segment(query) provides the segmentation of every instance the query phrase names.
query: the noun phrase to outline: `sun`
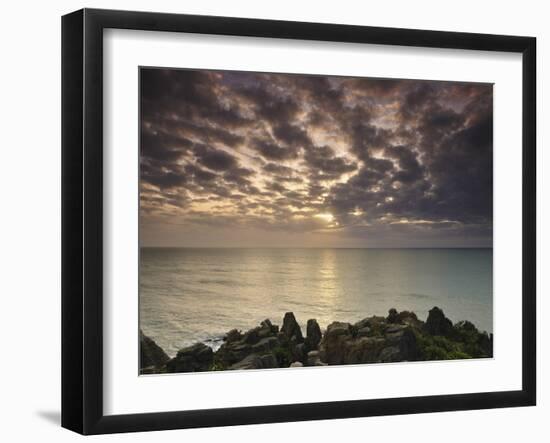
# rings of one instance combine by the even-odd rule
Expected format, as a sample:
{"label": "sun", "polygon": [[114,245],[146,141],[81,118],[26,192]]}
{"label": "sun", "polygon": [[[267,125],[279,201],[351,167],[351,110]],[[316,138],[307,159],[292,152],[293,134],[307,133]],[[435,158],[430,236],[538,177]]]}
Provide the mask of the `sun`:
{"label": "sun", "polygon": [[319,218],[328,223],[332,223],[334,221],[334,217],[332,214],[328,213],[318,213],[320,214],[316,214],[315,217]]}

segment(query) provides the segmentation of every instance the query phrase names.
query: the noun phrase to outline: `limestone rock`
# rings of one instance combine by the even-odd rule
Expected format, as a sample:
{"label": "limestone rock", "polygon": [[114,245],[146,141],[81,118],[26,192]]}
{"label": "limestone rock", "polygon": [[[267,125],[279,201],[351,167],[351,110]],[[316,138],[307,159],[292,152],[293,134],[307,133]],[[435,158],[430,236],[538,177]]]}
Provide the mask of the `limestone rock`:
{"label": "limestone rock", "polygon": [[295,344],[291,342],[289,345],[289,348],[292,359],[296,361],[304,361],[306,357],[307,352],[306,351],[305,343],[301,343]]}
{"label": "limestone rock", "polygon": [[278,343],[278,341],[277,337],[271,336],[272,337],[267,337],[262,339],[252,346],[250,348],[251,352],[256,353],[264,353],[270,351],[276,347],[277,347]]}
{"label": "limestone rock", "polygon": [[165,364],[167,372],[194,372],[205,371],[209,369],[213,362],[214,354],[211,348],[201,343],[197,343],[193,345],[179,350],[176,356]]}
{"label": "limestone rock", "polygon": [[398,347],[396,346],[391,346],[383,348],[381,352],[379,357],[381,362],[395,362],[400,361],[400,351]]}
{"label": "limestone rock", "polygon": [[322,333],[320,327],[318,323],[315,319],[309,319],[307,323],[306,331],[307,335],[305,340],[306,348],[310,350],[318,349],[317,348],[322,338]]}
{"label": "limestone rock", "polygon": [[[270,352],[280,344],[277,338],[278,326],[272,324],[270,320],[266,318],[259,326],[249,330],[243,334],[236,330],[229,331],[226,335],[225,341],[216,353],[216,360],[223,368],[229,368],[239,363],[239,370],[245,366],[255,366],[254,363],[248,360],[244,361],[246,357],[252,355],[261,356]],[[273,365],[274,359],[269,365],[269,367],[278,367]],[[264,362],[263,365],[268,364]]]}
{"label": "limestone rock", "polygon": [[259,354],[250,354],[240,361],[234,364],[229,367],[230,370],[260,369],[275,368],[277,367],[277,362],[273,354],[257,355]]}
{"label": "limestone rock", "polygon": [[333,322],[328,326],[320,345],[320,357],[323,362],[334,365],[343,364],[347,346],[346,342],[352,338],[352,328],[349,323],[339,322]]}
{"label": "limestone rock", "polygon": [[230,343],[241,340],[242,338],[242,334],[239,330],[235,329],[232,329],[225,335],[224,340],[225,342]]}
{"label": "limestone rock", "polygon": [[301,329],[293,313],[291,312],[287,312],[284,317],[283,321],[283,325],[281,329],[281,333],[279,335],[284,341],[288,342],[292,341],[296,343],[301,343],[304,341]]}
{"label": "limestone rock", "polygon": [[369,326],[365,326],[357,330],[356,336],[359,337],[364,337],[369,336],[372,330],[371,329]]}
{"label": "limestone rock", "polygon": [[427,320],[425,324],[425,329],[428,334],[435,336],[449,336],[453,331],[453,325],[451,321],[447,318],[445,316],[442,310],[437,307],[433,307],[429,312]]}
{"label": "limestone rock", "polygon": [[148,373],[154,373],[156,369],[160,368],[166,364],[170,359],[169,357],[160,346],[158,346],[154,340],[147,336],[140,330],[139,332],[140,342],[140,368],[144,374],[143,368],[151,368]]}
{"label": "limestone rock", "polygon": [[410,311],[401,311],[397,316],[397,323],[406,325],[420,329],[423,325],[424,323],[418,319],[415,313]]}
{"label": "limestone rock", "polygon": [[262,367],[262,363],[261,359],[258,355],[254,354],[250,354],[244,358],[240,361],[234,364],[229,367],[230,370],[234,370],[255,369],[259,369]]}
{"label": "limestone rock", "polygon": [[395,308],[391,308],[389,311],[389,314],[387,318],[387,322],[390,323],[396,323],[397,321],[398,313],[396,309]]}
{"label": "limestone rock", "polygon": [[388,360],[386,356],[380,356],[380,361],[415,361],[418,357],[418,353],[416,337],[414,333],[410,327],[403,325],[403,327],[386,331],[386,342],[393,348],[397,348],[398,353],[392,353],[394,360]]}
{"label": "limestone rock", "polygon": [[260,325],[262,329],[266,330],[264,331],[269,331],[270,335],[273,334],[277,334],[279,330],[279,328],[277,325],[273,325],[271,321],[268,319],[263,320]]}

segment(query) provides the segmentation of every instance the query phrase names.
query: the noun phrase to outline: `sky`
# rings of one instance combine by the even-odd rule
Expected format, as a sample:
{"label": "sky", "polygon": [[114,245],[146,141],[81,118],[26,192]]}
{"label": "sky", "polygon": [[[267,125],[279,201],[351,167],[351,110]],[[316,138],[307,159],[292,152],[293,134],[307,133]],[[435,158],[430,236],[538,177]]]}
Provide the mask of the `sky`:
{"label": "sky", "polygon": [[145,246],[188,247],[366,247],[389,248],[420,247],[491,247],[493,202],[493,89],[492,84],[322,76],[318,75],[140,68],[140,245]]}

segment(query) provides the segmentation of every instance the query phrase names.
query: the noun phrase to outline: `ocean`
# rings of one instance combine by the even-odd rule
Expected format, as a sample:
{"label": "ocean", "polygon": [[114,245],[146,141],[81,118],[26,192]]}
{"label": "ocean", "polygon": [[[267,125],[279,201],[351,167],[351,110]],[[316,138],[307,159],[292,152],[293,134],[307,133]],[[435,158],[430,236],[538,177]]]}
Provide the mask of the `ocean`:
{"label": "ocean", "polygon": [[430,308],[439,306],[452,321],[469,320],[482,330],[493,333],[492,249],[383,249],[217,248],[140,248],[140,328],[172,357],[182,347],[201,341],[217,349],[224,334],[234,328],[248,330],[267,317],[280,326],[285,312],[293,311],[304,332],[309,318],[316,318],[323,330],[333,321],[354,322],[371,315],[386,315],[390,308],[413,311],[424,321]]}

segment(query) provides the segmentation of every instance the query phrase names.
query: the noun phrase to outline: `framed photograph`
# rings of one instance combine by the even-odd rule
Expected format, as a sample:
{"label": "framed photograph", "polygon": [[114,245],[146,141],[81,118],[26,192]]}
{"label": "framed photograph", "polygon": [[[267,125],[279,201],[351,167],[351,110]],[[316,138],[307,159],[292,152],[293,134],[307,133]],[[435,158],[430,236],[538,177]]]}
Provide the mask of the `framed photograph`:
{"label": "framed photograph", "polygon": [[84,9],[62,17],[62,161],[63,183],[62,236],[62,426],[83,434],[93,434],[536,405],[535,182],[535,78],[536,42],[534,38],[250,19]]}

